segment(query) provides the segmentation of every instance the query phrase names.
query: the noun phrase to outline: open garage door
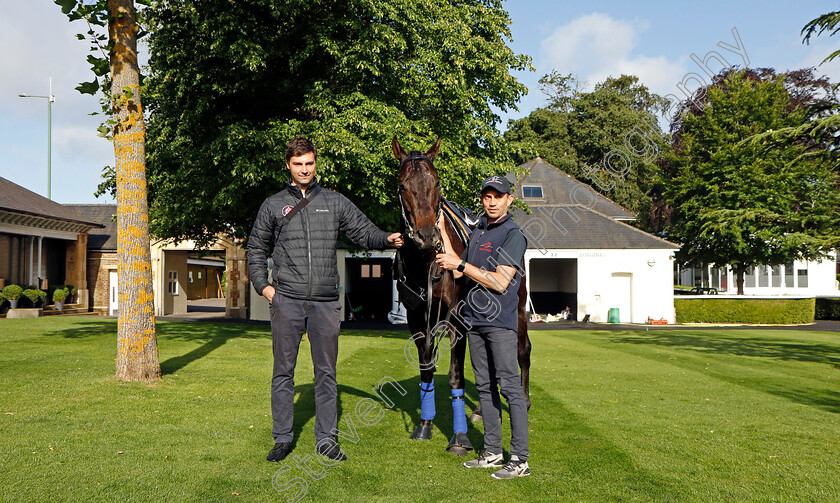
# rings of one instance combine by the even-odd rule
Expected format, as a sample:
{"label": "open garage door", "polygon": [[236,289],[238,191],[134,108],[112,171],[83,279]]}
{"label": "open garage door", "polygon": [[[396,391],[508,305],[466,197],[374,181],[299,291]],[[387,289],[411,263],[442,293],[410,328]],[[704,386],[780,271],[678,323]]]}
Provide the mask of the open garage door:
{"label": "open garage door", "polygon": [[543,314],[558,314],[568,306],[571,311],[570,319],[577,319],[577,298],[578,294],[577,281],[577,259],[542,259],[536,258],[529,261],[529,273],[530,295],[535,312]]}

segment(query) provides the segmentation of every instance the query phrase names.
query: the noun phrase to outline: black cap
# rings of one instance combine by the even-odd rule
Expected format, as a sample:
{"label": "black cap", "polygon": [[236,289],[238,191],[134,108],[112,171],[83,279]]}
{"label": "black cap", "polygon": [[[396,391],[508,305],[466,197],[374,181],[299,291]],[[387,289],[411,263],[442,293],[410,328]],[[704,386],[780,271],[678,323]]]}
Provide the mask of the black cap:
{"label": "black cap", "polygon": [[507,179],[501,176],[497,175],[493,175],[484,180],[481,187],[481,193],[483,193],[486,189],[491,188],[501,193],[507,194],[511,194],[511,188],[509,183]]}

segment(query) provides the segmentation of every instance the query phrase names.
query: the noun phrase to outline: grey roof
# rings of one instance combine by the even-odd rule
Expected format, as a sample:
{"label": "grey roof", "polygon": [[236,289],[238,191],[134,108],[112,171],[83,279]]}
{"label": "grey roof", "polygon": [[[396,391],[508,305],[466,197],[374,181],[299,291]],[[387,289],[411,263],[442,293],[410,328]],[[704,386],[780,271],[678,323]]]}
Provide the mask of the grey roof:
{"label": "grey roof", "polygon": [[104,226],[104,228],[90,231],[88,234],[88,249],[108,251],[117,249],[117,224],[115,218],[117,207],[113,204],[66,204],[64,206],[82,215],[87,218]]}
{"label": "grey roof", "polygon": [[15,213],[28,215],[98,227],[98,222],[92,221],[65,206],[40,195],[14,183],[0,176],[0,209]]}
{"label": "grey roof", "polygon": [[522,210],[516,209],[512,212],[515,221],[523,230],[528,240],[528,249],[680,249],[678,245],[645,232],[630,225],[583,206],[575,205],[531,206],[533,213],[527,216]]}
{"label": "grey roof", "polygon": [[[516,181],[515,196],[526,203],[532,209],[537,206],[552,205],[583,205],[611,218],[625,220],[634,220],[636,215],[596,191],[587,184],[580,181],[560,170],[539,157],[519,166],[529,173]],[[542,187],[543,199],[523,198],[523,185],[538,185]]]}

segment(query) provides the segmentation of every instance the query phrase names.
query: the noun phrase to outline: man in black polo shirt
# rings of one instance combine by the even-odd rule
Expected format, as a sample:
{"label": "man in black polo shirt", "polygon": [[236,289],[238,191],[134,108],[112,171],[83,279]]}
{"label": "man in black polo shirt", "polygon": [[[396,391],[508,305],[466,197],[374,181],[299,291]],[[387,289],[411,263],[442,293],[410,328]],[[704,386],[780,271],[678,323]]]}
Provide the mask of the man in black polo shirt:
{"label": "man in black polo shirt", "polygon": [[[521,384],[517,360],[518,282],[522,280],[522,265],[527,242],[519,227],[512,219],[508,209],[514,198],[507,180],[500,176],[491,176],[482,183],[481,200],[485,212],[463,255],[459,258],[448,250],[437,255],[436,262],[443,268],[453,270],[456,278],[466,275],[466,301],[460,313],[469,325],[468,331],[470,354],[484,419],[484,448],[476,459],[463,464],[468,468],[502,467],[491,475],[500,480],[530,475],[528,464],[528,413],[525,396]],[[512,431],[509,463],[504,463],[501,439],[501,404],[498,387],[508,403]]]}

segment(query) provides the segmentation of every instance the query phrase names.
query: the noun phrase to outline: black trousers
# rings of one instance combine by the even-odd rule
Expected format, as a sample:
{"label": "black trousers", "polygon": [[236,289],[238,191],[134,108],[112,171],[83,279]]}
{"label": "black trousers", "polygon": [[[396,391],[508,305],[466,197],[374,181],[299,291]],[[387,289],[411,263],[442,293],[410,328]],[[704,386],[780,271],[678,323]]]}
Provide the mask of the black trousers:
{"label": "black trousers", "polygon": [[285,443],[293,441],[294,395],[294,373],[302,335],[306,330],[309,339],[315,379],[315,403],[316,413],[314,430],[316,441],[336,435],[333,431],[337,428],[337,387],[336,372],[341,301],[312,301],[289,298],[277,293],[272,299],[270,311],[274,361],[271,385],[271,403],[273,422],[272,433],[276,443]]}

